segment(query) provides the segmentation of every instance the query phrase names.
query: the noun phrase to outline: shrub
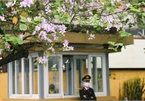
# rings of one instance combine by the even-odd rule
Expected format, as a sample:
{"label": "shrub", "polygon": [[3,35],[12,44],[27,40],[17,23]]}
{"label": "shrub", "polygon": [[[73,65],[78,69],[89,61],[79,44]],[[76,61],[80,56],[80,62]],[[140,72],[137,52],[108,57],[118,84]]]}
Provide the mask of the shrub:
{"label": "shrub", "polygon": [[143,96],[145,89],[144,91],[144,86],[145,82],[144,79],[142,79],[138,77],[136,77],[136,78],[125,81],[122,86],[122,89],[119,89],[120,93],[119,91],[120,94],[119,95],[120,99],[122,99],[126,97],[127,97],[128,100],[142,100],[142,96]]}

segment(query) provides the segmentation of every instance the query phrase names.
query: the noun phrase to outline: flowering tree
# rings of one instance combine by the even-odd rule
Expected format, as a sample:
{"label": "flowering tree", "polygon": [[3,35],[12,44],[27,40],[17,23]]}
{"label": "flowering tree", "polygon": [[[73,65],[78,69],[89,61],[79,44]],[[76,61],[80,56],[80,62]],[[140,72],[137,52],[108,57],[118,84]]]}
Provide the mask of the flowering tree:
{"label": "flowering tree", "polygon": [[[90,39],[94,39],[94,34],[98,33],[103,34],[113,33],[120,32],[122,38],[129,36],[129,33],[125,32],[125,28],[135,27],[136,25],[137,18],[144,17],[145,13],[143,8],[145,4],[144,2],[136,3],[132,4],[127,2],[120,2],[120,0],[0,0],[0,36],[1,40],[0,49],[0,53],[3,57],[0,61],[0,66],[1,66],[15,60],[23,57],[27,57],[31,48],[36,47],[41,47],[44,51],[44,57],[40,57],[38,62],[43,63],[47,61],[46,57],[51,54],[53,54],[56,50],[59,51],[69,51],[73,50],[73,46],[68,46],[69,44],[67,40],[63,39],[63,36],[65,36],[65,33],[69,31],[78,32],[84,32],[90,34]],[[116,45],[118,43],[111,42],[107,42],[112,45]],[[120,41],[119,45],[123,45]]]}

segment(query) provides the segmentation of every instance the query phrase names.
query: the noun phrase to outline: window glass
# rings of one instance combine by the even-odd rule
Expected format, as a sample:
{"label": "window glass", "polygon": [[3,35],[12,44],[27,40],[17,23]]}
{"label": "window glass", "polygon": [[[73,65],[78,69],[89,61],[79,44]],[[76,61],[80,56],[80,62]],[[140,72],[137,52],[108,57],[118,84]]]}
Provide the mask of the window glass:
{"label": "window glass", "polygon": [[38,67],[35,63],[36,61],[36,57],[32,57],[32,82],[33,80],[32,85],[33,89],[32,87],[33,94],[38,94]]}
{"label": "window glass", "polygon": [[72,77],[73,73],[73,65],[72,56],[66,55],[64,56],[63,57],[63,87],[64,95],[73,95],[73,75]]}
{"label": "window glass", "polygon": [[93,56],[92,58],[91,56],[91,61],[92,65],[91,63],[92,77],[92,81],[93,85],[92,83],[94,91],[97,92],[103,92],[103,83],[102,70],[102,57]]}
{"label": "window glass", "polygon": [[59,73],[60,75],[60,67],[61,69],[60,64],[60,57],[58,56],[50,56],[48,59],[48,94],[55,94],[60,93],[60,83],[59,82],[60,78]]}
{"label": "window glass", "polygon": [[79,89],[83,86],[82,81],[82,77],[87,74],[88,74],[88,68],[86,62],[87,56],[83,56],[82,58],[82,56],[76,57],[72,55],[64,55],[63,58],[63,63],[64,67],[63,74],[63,90],[65,95],[78,95],[79,93]]}
{"label": "window glass", "polygon": [[16,82],[15,84],[16,92],[14,93],[18,94],[22,94],[22,71],[21,64],[21,60],[16,60],[15,63],[15,68],[16,78],[15,76]]}
{"label": "window glass", "polygon": [[29,71],[30,73],[29,64],[29,60],[30,59],[26,58],[24,60],[24,94],[29,94],[30,92],[28,91],[30,91],[29,89],[30,85],[29,87],[30,75]]}
{"label": "window glass", "polygon": [[12,62],[12,90],[13,92],[11,93],[15,94],[15,64],[16,63]]}
{"label": "window glass", "polygon": [[[11,84],[12,90],[12,94],[22,94],[22,92],[24,92],[24,94],[30,94],[30,90],[32,94],[38,94],[38,78],[37,65],[35,65],[36,59],[36,57],[31,57],[33,58],[25,58],[20,60],[16,60],[11,63],[12,69],[12,86]],[[22,67],[21,65],[23,61],[24,63],[24,70],[22,73]],[[30,63],[30,59],[31,61],[33,63]],[[22,87],[23,89],[24,91],[22,91]],[[21,80],[25,79],[24,80],[24,81]],[[31,69],[31,74],[30,72]],[[23,79],[21,78],[24,77]],[[23,84],[23,88],[22,86]],[[33,65],[30,65],[31,64]]]}
{"label": "window glass", "polygon": [[17,60],[13,62],[12,63],[12,93],[15,94],[22,94],[22,73],[21,69],[22,71],[21,66],[21,60]]}
{"label": "window glass", "polygon": [[82,82],[83,84],[82,80],[83,76],[88,74],[88,69],[86,65],[86,59],[78,59],[74,60],[76,61],[76,70],[75,75],[76,73],[76,77],[75,81],[76,79],[75,83],[76,85],[75,94],[79,94],[79,89],[83,86]]}

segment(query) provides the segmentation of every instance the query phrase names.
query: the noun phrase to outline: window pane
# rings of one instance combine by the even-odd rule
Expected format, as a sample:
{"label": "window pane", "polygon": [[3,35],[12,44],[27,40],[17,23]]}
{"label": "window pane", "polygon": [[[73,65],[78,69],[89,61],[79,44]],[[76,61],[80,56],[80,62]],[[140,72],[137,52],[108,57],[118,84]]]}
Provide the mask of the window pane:
{"label": "window pane", "polygon": [[14,87],[17,87],[16,94],[22,94],[22,73],[21,64],[21,60],[16,60],[15,64],[16,62],[15,66],[17,67],[15,67],[16,71],[16,76],[18,76],[14,79],[16,79],[16,86]]}
{"label": "window pane", "polygon": [[13,61],[12,64],[12,93],[15,94],[22,94],[22,78],[21,65],[21,60],[15,60],[17,61]]}
{"label": "window pane", "polygon": [[64,65],[63,70],[63,87],[64,95],[73,95],[73,75],[72,77],[73,73],[73,59],[72,61],[73,57],[69,55],[64,55],[63,58],[63,67]]}
{"label": "window pane", "polygon": [[24,92],[25,94],[29,94],[29,78],[30,80],[29,76],[30,78],[29,74],[30,76],[29,69],[29,60],[30,59],[26,58],[24,60]]}
{"label": "window pane", "polygon": [[75,81],[76,79],[75,83],[76,85],[75,94],[79,94],[79,89],[83,86],[82,82],[82,78],[83,76],[88,74],[88,68],[86,64],[86,59],[76,59],[76,73],[73,75],[76,75],[76,77]]}
{"label": "window pane", "polygon": [[92,78],[93,88],[95,92],[103,92],[103,83],[102,70],[102,57],[91,57],[91,61],[92,65],[91,64],[92,71],[92,75],[93,77]]}
{"label": "window pane", "polygon": [[60,83],[59,82],[59,78],[60,64],[60,57],[58,56],[51,56],[50,58],[49,56],[48,65],[48,93],[51,94],[59,93],[60,89],[59,85]]}
{"label": "window pane", "polygon": [[33,94],[38,94],[38,67],[35,63],[36,61],[36,57],[33,57],[32,60],[32,73],[33,71],[32,75],[33,73],[32,77],[33,85],[32,84],[33,90]]}
{"label": "window pane", "polygon": [[15,64],[16,63],[12,62],[12,94],[15,94]]}
{"label": "window pane", "polygon": [[88,74],[88,70],[87,61],[88,63],[87,58],[87,56],[83,56],[82,58],[81,55],[79,59],[79,57],[76,58],[75,56],[71,55],[64,55],[63,58],[63,62],[65,69],[64,67],[63,74],[63,90],[65,95],[78,95],[79,93],[79,89],[83,86],[82,77],[87,74]]}

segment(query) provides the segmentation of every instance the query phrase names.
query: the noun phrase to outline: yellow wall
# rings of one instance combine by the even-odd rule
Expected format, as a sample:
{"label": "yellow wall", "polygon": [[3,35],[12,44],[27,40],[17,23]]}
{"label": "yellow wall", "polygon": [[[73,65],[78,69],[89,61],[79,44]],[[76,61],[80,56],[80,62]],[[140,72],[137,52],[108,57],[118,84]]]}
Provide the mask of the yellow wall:
{"label": "yellow wall", "polygon": [[[111,73],[110,80],[110,92],[111,96],[116,96],[117,99],[119,99],[119,88],[125,80],[132,79],[130,78],[138,77],[142,78],[144,77],[145,79],[145,70],[110,70],[110,75]],[[7,73],[0,73],[0,101],[3,99],[6,99],[8,95],[7,94],[8,88],[7,77]],[[35,93],[37,93],[38,89],[36,89],[38,85],[35,85],[36,88]],[[35,77],[37,77],[36,73],[37,74],[36,72]],[[63,76],[65,77],[65,73]],[[64,90],[66,90],[65,88]]]}
{"label": "yellow wall", "polygon": [[119,97],[119,88],[122,86],[123,82],[132,78],[138,77],[143,78],[145,78],[145,70],[110,70],[110,75],[111,73],[110,80],[110,92],[111,96],[116,96],[116,98],[120,100]]}
{"label": "yellow wall", "polygon": [[7,96],[8,87],[7,78],[7,73],[0,73],[0,101],[3,101],[1,100],[7,98],[8,94]]}

